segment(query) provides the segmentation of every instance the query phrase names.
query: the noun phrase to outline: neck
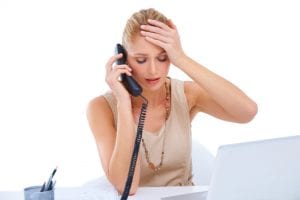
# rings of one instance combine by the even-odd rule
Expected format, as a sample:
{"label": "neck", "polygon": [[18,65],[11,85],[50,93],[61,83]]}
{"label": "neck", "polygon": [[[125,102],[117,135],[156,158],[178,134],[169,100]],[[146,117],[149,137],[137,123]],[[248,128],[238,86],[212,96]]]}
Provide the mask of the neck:
{"label": "neck", "polygon": [[[148,90],[143,91],[142,95],[148,100],[148,106],[153,107],[155,107],[165,103],[166,97],[166,93],[167,93],[165,84],[163,84],[160,88],[159,90],[155,91],[146,91]],[[140,98],[132,97],[132,105],[135,106],[140,106],[143,101],[143,99],[139,97]],[[168,83],[167,85],[169,85]]]}
{"label": "neck", "polygon": [[[143,91],[142,95],[148,102],[148,106],[153,107],[160,105],[164,101],[165,97],[165,89],[166,88],[162,87],[158,91],[152,92],[154,91]],[[141,104],[144,100],[142,98],[138,97],[132,97],[132,104],[133,106],[137,106],[141,105]]]}

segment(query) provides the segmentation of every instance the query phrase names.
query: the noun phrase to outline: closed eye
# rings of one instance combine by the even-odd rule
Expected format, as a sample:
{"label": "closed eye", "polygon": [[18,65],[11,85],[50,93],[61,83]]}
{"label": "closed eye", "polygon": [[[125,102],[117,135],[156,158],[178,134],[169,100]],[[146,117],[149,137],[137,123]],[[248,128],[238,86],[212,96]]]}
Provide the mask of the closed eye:
{"label": "closed eye", "polygon": [[161,62],[164,62],[168,60],[168,56],[166,55],[161,55],[156,58]]}
{"label": "closed eye", "polygon": [[136,58],[136,62],[140,64],[142,64],[146,62],[146,58]]}

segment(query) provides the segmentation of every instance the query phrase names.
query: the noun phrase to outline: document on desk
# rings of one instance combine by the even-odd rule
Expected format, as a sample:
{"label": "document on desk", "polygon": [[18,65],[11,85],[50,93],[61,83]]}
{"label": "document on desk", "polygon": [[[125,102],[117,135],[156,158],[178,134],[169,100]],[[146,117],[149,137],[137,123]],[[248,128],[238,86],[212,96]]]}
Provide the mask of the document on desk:
{"label": "document on desk", "polygon": [[161,200],[206,200],[207,198],[207,191],[203,191],[205,192],[195,192],[186,194],[176,195],[168,197],[161,198]]}
{"label": "document on desk", "polygon": [[205,198],[199,198],[201,197],[205,197],[208,190],[208,186],[171,186],[167,187],[139,187],[136,194],[127,198],[130,200],[187,200],[192,199],[188,197],[193,197],[197,196],[196,200],[205,200]]}
{"label": "document on desk", "polygon": [[[140,187],[135,195],[129,196],[128,200],[189,200],[189,197],[193,197],[190,195],[203,195],[208,188],[207,186],[176,186],[172,187]],[[55,200],[98,200],[102,199],[109,200],[118,200],[121,198],[114,189],[113,187],[103,187],[105,186],[97,187],[100,185],[87,185],[89,186],[77,187],[59,187],[55,189]],[[0,191],[0,200],[23,200],[24,196],[23,191]],[[197,197],[196,200],[201,200],[203,199]]]}
{"label": "document on desk", "polygon": [[[128,197],[128,200],[191,200],[189,199],[205,200],[206,193],[208,190],[208,186],[172,186],[170,187],[139,187],[136,194]],[[62,190],[58,189],[56,197],[58,197],[57,200],[98,200],[102,199],[109,200],[119,200],[121,197],[114,188],[110,187],[94,187],[88,186],[90,187],[86,187],[74,188],[69,190],[66,188]]]}
{"label": "document on desk", "polygon": [[109,200],[118,200],[121,198],[118,196],[118,192],[116,190],[110,183],[101,181],[100,182],[98,181],[99,182],[90,183],[83,186],[81,188],[80,200],[98,200],[102,199]]}
{"label": "document on desk", "polygon": [[[208,190],[208,186],[204,185],[200,186],[179,186],[157,187],[138,187],[136,194],[128,197],[128,200],[160,200],[164,198],[171,197],[178,195],[184,195],[193,194],[201,192],[201,196]],[[91,181],[83,185],[81,189],[80,200],[90,199],[92,200],[101,199],[112,200],[116,199],[119,200],[121,197],[114,188],[105,177],[101,177],[101,178]],[[167,200],[169,199],[164,199]],[[201,200],[203,199],[198,199]]]}

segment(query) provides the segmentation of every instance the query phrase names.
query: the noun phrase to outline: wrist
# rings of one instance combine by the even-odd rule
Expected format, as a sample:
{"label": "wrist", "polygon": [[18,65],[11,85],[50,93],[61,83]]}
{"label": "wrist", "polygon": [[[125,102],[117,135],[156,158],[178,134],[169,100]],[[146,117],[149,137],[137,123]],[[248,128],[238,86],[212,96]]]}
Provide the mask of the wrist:
{"label": "wrist", "polygon": [[126,100],[128,99],[126,99],[122,100],[117,100],[117,109],[120,110],[130,110],[131,112],[131,106],[132,108],[131,103],[130,99]]}
{"label": "wrist", "polygon": [[188,61],[189,57],[184,53],[180,54],[182,55],[177,56],[177,57],[174,63],[173,64],[177,67],[181,69],[184,67],[186,62]]}

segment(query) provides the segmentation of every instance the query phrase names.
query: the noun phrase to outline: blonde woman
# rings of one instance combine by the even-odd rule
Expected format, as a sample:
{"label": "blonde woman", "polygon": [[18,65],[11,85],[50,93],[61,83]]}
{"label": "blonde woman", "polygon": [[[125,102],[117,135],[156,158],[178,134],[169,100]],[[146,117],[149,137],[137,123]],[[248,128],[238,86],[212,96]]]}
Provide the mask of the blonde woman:
{"label": "blonde woman", "polygon": [[[106,65],[106,81],[111,90],[106,93],[91,100],[88,106],[87,113],[88,120],[97,145],[103,169],[108,179],[117,190],[122,194],[127,176],[136,134],[136,127],[143,99],[130,95],[119,80],[120,74],[125,73],[135,79],[143,89],[143,95],[148,101],[148,108],[144,126],[143,139],[141,144],[130,194],[134,194],[139,186],[164,186],[193,185],[192,179],[191,156],[191,123],[197,113],[204,112],[217,118],[232,122],[245,123],[251,121],[257,112],[257,104],[237,87],[225,79],[216,74],[186,55],[181,46],[179,34],[177,29],[173,22],[155,9],[150,8],[138,11],[129,18],[124,30],[122,43],[128,53],[127,63],[122,65],[115,65],[116,60],[122,57],[122,54],[111,56]],[[182,81],[168,77],[170,63],[188,75],[193,81]]]}

